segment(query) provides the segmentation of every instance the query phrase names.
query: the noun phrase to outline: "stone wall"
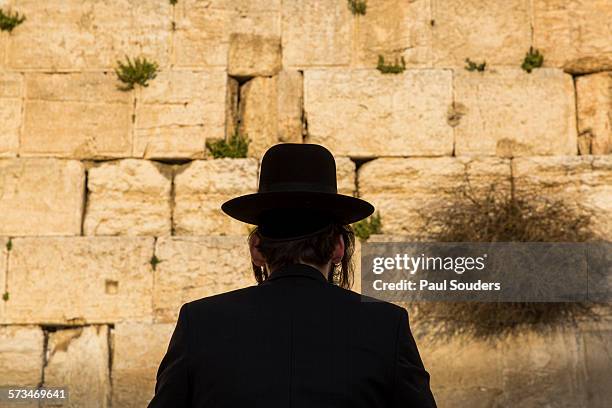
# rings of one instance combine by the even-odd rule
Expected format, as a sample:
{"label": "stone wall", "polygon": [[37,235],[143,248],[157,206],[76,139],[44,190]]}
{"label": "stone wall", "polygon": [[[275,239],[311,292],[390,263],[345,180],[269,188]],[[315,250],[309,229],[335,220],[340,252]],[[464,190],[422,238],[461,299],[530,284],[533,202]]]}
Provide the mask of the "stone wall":
{"label": "stone wall", "polygon": [[[542,196],[566,200],[594,217],[597,235],[612,239],[612,3],[604,0],[514,0],[485,2],[478,0],[367,0],[366,15],[352,15],[345,0],[177,0],[174,5],[168,0],[0,0],[0,8],[25,14],[26,20],[11,32],[0,31],[0,290],[0,385],[69,385],[75,407],[142,407],[152,396],[157,366],[166,349],[182,302],[252,284],[245,242],[248,227],[223,216],[218,205],[230,197],[255,191],[261,153],[277,142],[323,143],[337,156],[340,192],[370,199],[381,213],[384,234],[410,235],[426,231],[421,212],[443,199],[466,178],[477,186],[498,185],[501,189],[536,190]],[[490,345],[458,338],[442,344],[426,337],[418,339],[440,407],[556,406],[604,407],[612,397],[606,380],[612,376],[612,324],[607,321],[554,334],[529,332]],[[160,72],[149,86],[122,92],[113,68],[126,56],[144,56],[159,64]],[[238,131],[252,139],[247,159],[212,159],[205,149],[205,141],[225,137]],[[407,70],[394,76],[375,70],[379,54],[391,61],[403,56]],[[544,54],[544,66],[528,73],[519,68],[530,45]],[[467,72],[464,59],[487,63],[485,72]]]}

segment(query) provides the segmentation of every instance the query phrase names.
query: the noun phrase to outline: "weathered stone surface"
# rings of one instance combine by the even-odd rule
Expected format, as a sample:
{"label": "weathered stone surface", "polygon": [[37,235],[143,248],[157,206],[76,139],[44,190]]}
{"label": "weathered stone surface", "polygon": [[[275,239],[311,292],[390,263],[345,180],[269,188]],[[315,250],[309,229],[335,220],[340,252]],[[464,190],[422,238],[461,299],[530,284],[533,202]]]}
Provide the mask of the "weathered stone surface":
{"label": "weathered stone surface", "polygon": [[96,407],[105,408],[110,406],[110,395],[111,389],[109,367],[109,330],[107,325],[100,326],[87,326],[69,329],[61,329],[49,333],[47,347],[47,363],[44,369],[44,387],[69,387],[69,400],[68,407]]}
{"label": "weathered stone surface", "polygon": [[226,98],[225,126],[226,132],[225,134],[229,136],[234,135],[238,127],[239,121],[239,84],[237,80],[228,76]]}
{"label": "weathered stone surface", "polygon": [[609,22],[612,11],[612,4],[606,0],[534,0],[533,5],[533,28],[534,46],[540,50],[544,56],[544,65],[562,67],[567,71],[573,73],[588,73],[612,69],[612,27]]}
{"label": "weathered stone surface", "polygon": [[488,65],[501,65],[520,66],[526,52],[531,44],[530,5],[529,1],[523,0],[514,0],[484,4],[478,0],[433,0],[432,4],[434,65],[439,66],[449,66],[462,67],[466,65],[465,59],[469,58],[474,61],[481,62],[485,59]]}
{"label": "weathered stone surface", "polygon": [[130,156],[131,152],[131,128],[132,106],[130,93],[117,90],[118,83],[115,75],[108,73],[76,73],[74,74],[27,74],[26,79],[26,92],[28,97],[26,101],[23,133],[21,139],[20,154],[32,156],[53,156],[83,158],[96,158]]}
{"label": "weathered stone surface", "polygon": [[107,162],[97,167],[90,168],[88,174],[88,197],[84,223],[84,235],[170,235],[171,229],[171,185],[172,173],[169,166],[146,160],[126,159],[122,160]]}
{"label": "weathered stone surface", "polygon": [[448,158],[413,158],[409,159],[389,158],[382,158],[364,164],[358,171],[359,196],[372,203],[380,213],[383,233],[388,234],[401,234],[417,238],[425,238],[434,231],[424,223],[428,214],[441,203],[446,203],[460,187],[466,186],[469,181],[473,194],[486,191],[494,184],[499,192],[510,191],[510,164],[508,160],[496,158]]}
{"label": "weathered stone surface", "polygon": [[282,32],[283,66],[287,68],[349,65],[351,57],[351,15],[346,3],[333,0],[327,0],[312,2],[308,2],[297,0],[290,0],[282,2]]}
{"label": "weathered stone surface", "polygon": [[535,193],[542,197],[546,197],[555,200],[561,200],[574,207],[579,211],[591,216],[593,230],[604,239],[610,239],[612,235],[612,174],[612,156],[582,156],[528,157],[515,159],[512,163],[515,186],[517,194]]}
{"label": "weathered stone surface", "polygon": [[267,37],[254,35],[235,33],[230,36],[228,62],[228,75],[239,77],[262,76],[272,76],[277,74],[281,68],[281,45],[279,37]]}
{"label": "weathered stone surface", "polygon": [[58,4],[33,0],[15,0],[13,4],[14,9],[27,16],[27,22],[13,32],[8,42],[7,62],[10,67],[16,69],[58,70],[91,69],[109,69],[114,67],[117,59],[123,59],[126,54],[132,56],[143,55],[165,66],[169,64],[171,39],[171,24],[172,8],[167,0],[156,0],[145,2],[134,0],[112,0],[101,2],[93,0],[66,0]]}
{"label": "weathered stone surface", "polygon": [[176,323],[160,324],[151,324],[130,322],[116,324],[112,333],[113,341],[112,394],[112,406],[126,408],[140,408],[146,406],[153,397],[157,370],[166,351]]}
{"label": "weathered stone surface", "polygon": [[44,337],[43,332],[40,327],[32,326],[0,326],[0,367],[4,367],[0,372],[0,386],[18,385],[27,386],[37,385],[41,381],[41,377],[43,361],[43,347]]}
{"label": "weathered stone surface", "polygon": [[6,273],[8,262],[8,249],[9,237],[0,237],[0,291],[2,299],[0,301],[0,324],[5,323],[5,314],[6,302],[4,299],[5,291]]}
{"label": "weathered stone surface", "polygon": [[327,70],[306,71],[304,88],[305,112],[308,123],[309,141],[325,145],[335,154],[356,157],[422,155],[451,155],[453,147],[453,129],[447,123],[447,110],[452,101],[452,75],[450,71],[440,70],[408,70],[398,75],[384,75],[375,70]]}
{"label": "weathered stone surface", "polygon": [[454,81],[455,91],[455,105],[463,107],[463,114],[455,128],[455,155],[495,155],[505,157],[533,155],[568,155],[577,153],[577,144],[574,88],[571,76],[556,69],[538,69],[529,74],[518,68],[510,68],[480,73],[461,71],[456,72]]}
{"label": "weathered stone surface", "polygon": [[346,157],[335,157],[336,167],[337,187],[340,194],[350,195],[354,195],[356,191],[356,186],[355,182],[356,176],[356,165],[350,158]]}
{"label": "weathered stone surface", "polygon": [[156,255],[161,261],[155,271],[155,283],[153,304],[156,321],[165,322],[171,322],[176,320],[181,305],[186,302],[255,284],[250,258],[246,236],[214,236],[210,237],[174,237],[160,238],[156,245]]}
{"label": "weathered stone surface", "polygon": [[596,74],[576,77],[577,107],[580,154],[607,154],[612,153],[612,72],[604,72]]}
{"label": "weathered stone surface", "polygon": [[[23,75],[14,73],[0,73],[0,157],[15,156],[18,151],[19,143],[19,136],[22,119],[23,97]],[[2,44],[2,40],[0,40],[0,47]]]}
{"label": "weathered stone surface", "polygon": [[153,273],[150,263],[153,252],[154,239],[143,237],[134,238],[104,237],[55,237],[51,238],[14,238],[10,256],[7,283],[10,299],[6,306],[6,319],[12,323],[48,323],[53,324],[82,323],[103,323],[119,321],[123,319],[144,320],[150,319]]}
{"label": "weathered stone surface", "polygon": [[586,405],[590,407],[604,407],[609,403],[612,398],[612,389],[609,385],[610,370],[612,366],[612,335],[612,330],[608,329],[606,330],[592,330],[584,332],[582,336],[582,341],[584,342],[585,360],[587,382],[586,382],[588,401]]}
{"label": "weathered stone surface", "polygon": [[239,195],[257,192],[258,164],[255,159],[227,159],[201,160],[194,161],[177,172],[174,183],[175,187],[174,230],[176,235],[199,235],[218,234],[239,235],[248,233],[248,225],[232,219],[220,210],[221,205],[224,201]]}
{"label": "weathered stone surface", "polygon": [[239,0],[216,0],[204,2],[197,0],[185,0],[177,3],[176,7],[175,58],[176,65],[180,67],[209,67],[214,66],[225,67],[228,59],[229,41],[231,33],[240,33],[264,36],[280,36],[280,0],[271,1],[261,0],[257,1]]}
{"label": "weathered stone surface", "polygon": [[367,0],[366,16],[356,16],[352,17],[354,46],[352,58],[352,66],[370,68],[376,66],[379,55],[383,55],[388,61],[403,56],[407,66],[430,65],[432,33],[430,22],[430,2],[423,0],[413,0],[408,2],[400,0]]}
{"label": "weathered stone surface", "polygon": [[225,118],[227,83],[226,73],[222,70],[208,70],[206,71],[177,71],[163,72],[146,88],[142,89],[137,103],[134,142],[134,156],[149,158],[201,158],[205,156],[205,137],[222,138],[225,134]]}
{"label": "weathered stone surface", "polygon": [[300,143],[302,139],[302,75],[296,71],[290,72],[282,71],[279,75],[271,78],[263,77],[257,77],[242,85],[239,110],[240,114],[240,133],[250,138],[249,151],[249,157],[260,158],[267,149],[278,142],[289,142]]}
{"label": "weathered stone surface", "polygon": [[85,172],[81,163],[77,161],[53,159],[49,158],[15,158],[0,160],[0,235],[75,235],[80,234],[83,201]]}

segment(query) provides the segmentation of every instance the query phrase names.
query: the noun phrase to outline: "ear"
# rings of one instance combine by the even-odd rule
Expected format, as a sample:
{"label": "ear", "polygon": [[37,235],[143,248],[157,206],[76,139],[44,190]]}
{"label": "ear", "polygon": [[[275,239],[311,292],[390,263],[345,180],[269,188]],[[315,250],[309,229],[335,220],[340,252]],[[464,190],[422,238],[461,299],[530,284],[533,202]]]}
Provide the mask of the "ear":
{"label": "ear", "polygon": [[256,247],[260,242],[260,238],[257,234],[253,234],[249,240],[249,248],[253,264],[259,267],[265,267],[266,263],[264,258],[260,251]]}
{"label": "ear", "polygon": [[342,235],[338,235],[338,238],[336,243],[332,254],[331,261],[334,265],[342,261],[344,254],[345,249],[345,245],[344,240]]}

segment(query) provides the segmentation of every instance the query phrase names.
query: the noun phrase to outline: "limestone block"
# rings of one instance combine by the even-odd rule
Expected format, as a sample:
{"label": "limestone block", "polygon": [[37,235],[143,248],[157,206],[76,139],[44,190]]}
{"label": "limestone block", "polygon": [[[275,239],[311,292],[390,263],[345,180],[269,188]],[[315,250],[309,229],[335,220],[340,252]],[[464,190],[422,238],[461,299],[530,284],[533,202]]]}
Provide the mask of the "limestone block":
{"label": "limestone block", "polygon": [[279,37],[267,37],[254,35],[235,33],[230,36],[228,62],[228,74],[237,77],[264,76],[271,76],[276,75],[281,68],[281,46]]}
{"label": "limestone block", "polygon": [[612,27],[609,22],[612,11],[612,4],[606,0],[533,0],[533,26],[534,46],[539,49],[544,56],[544,65],[562,67],[567,71],[575,74],[595,72],[612,69]]}
{"label": "limestone block", "polygon": [[153,276],[150,263],[153,253],[154,239],[145,237],[55,237],[51,238],[14,238],[10,256],[7,283],[10,299],[6,306],[7,320],[12,323],[28,323],[32,322],[53,324],[88,323],[103,323],[119,321],[123,319],[144,320],[150,319]]}
{"label": "limestone block", "polygon": [[66,0],[56,4],[52,2],[41,2],[37,0],[17,0],[13,2],[13,8],[27,16],[27,22],[13,32],[8,42],[7,63],[13,69],[27,70],[31,69],[53,71],[57,70],[102,69],[114,68],[117,59],[124,59],[125,55],[133,56],[144,55],[166,67],[169,63],[171,39],[171,26],[172,8],[167,0],[156,0],[144,2],[136,0],[111,0],[102,2],[93,0]]}
{"label": "limestone block", "polygon": [[430,226],[425,224],[428,214],[439,205],[453,199],[458,189],[470,185],[473,194],[485,193],[494,184],[498,192],[507,192],[510,188],[510,164],[508,160],[496,158],[448,158],[411,158],[407,159],[391,158],[381,158],[364,164],[358,171],[359,196],[373,204],[381,216],[383,234],[405,235],[417,238],[425,238],[431,233]]}
{"label": "limestone block", "polygon": [[563,201],[580,212],[591,216],[593,230],[604,239],[610,239],[612,235],[612,174],[612,156],[582,156],[528,157],[515,159],[512,163],[513,175],[517,194],[537,194],[542,197]]}
{"label": "limestone block", "polygon": [[582,334],[582,340],[584,344],[586,373],[587,379],[586,383],[588,399],[587,406],[594,407],[604,407],[608,404],[612,397],[612,390],[609,385],[609,380],[612,369],[612,330],[593,330],[587,331]]}
{"label": "limestone block", "polygon": [[124,160],[106,162],[99,166],[90,168],[88,174],[88,197],[84,225],[84,235],[170,235],[171,229],[171,184],[172,174],[169,166],[147,160],[126,159]]}
{"label": "limestone block", "polygon": [[43,361],[43,347],[44,337],[43,332],[40,327],[34,326],[18,326],[0,326],[0,365],[3,369],[0,372],[0,386],[18,385],[25,386],[31,386],[36,385],[41,381],[41,377]]}
{"label": "limestone block", "polygon": [[430,1],[414,0],[408,2],[401,0],[367,0],[366,16],[353,16],[353,35],[354,49],[352,57],[352,65],[358,67],[371,68],[376,66],[379,54],[392,61],[396,57],[404,56],[407,67],[429,65],[431,60],[431,51],[432,31],[430,23]]}
{"label": "limestone block", "polygon": [[176,4],[175,60],[177,67],[225,67],[228,61],[229,41],[231,33],[240,33],[264,36],[280,36],[280,0],[271,1],[223,0],[204,1],[198,0],[183,0]]}
{"label": "limestone block", "polygon": [[48,336],[46,365],[44,369],[44,387],[69,387],[69,403],[64,406],[71,407],[95,407],[105,408],[110,406],[110,393],[111,389],[109,367],[109,330],[107,325],[100,326],[87,326],[68,329],[61,329],[50,332]]}
{"label": "limestone block", "polygon": [[355,195],[356,191],[355,178],[356,180],[356,165],[350,158],[346,157],[335,157],[336,167],[337,183],[338,193],[348,195]]}
{"label": "limestone block", "polygon": [[607,154],[612,153],[612,72],[604,72],[596,74],[576,77],[577,107],[580,154]]}
{"label": "limestone block", "polygon": [[568,155],[577,153],[577,144],[574,88],[571,76],[555,69],[538,69],[529,74],[518,68],[509,68],[481,73],[457,71],[454,78],[455,94],[455,105],[463,108],[462,116],[455,128],[455,155],[495,155],[505,157],[532,155]]}
{"label": "limestone block", "polygon": [[226,73],[222,70],[209,70],[207,71],[176,71],[162,72],[147,88],[143,88],[137,103],[134,142],[134,156],[146,158],[202,158],[205,154],[205,137],[222,138],[225,134],[225,117],[227,84]]}
{"label": "limestone block", "polygon": [[[23,75],[14,73],[0,73],[0,157],[16,156],[19,146],[19,134],[22,120],[23,98]],[[0,45],[2,44],[2,40],[0,40]]]}
{"label": "limestone block", "polygon": [[82,164],[77,161],[46,158],[15,158],[0,160],[0,235],[76,235],[80,234],[83,205],[84,185],[85,172]]}
{"label": "limestone block", "polygon": [[451,155],[453,148],[453,128],[446,123],[447,109],[452,101],[452,75],[450,71],[440,70],[408,70],[399,75],[382,74],[375,70],[328,70],[305,71],[304,106],[308,125],[309,141],[325,145],[335,154],[356,157],[420,155]]}
{"label": "limestone block", "polygon": [[242,236],[212,236],[210,237],[165,237],[158,240],[156,246],[156,255],[161,261],[155,269],[155,283],[153,304],[156,322],[171,322],[176,320],[180,307],[183,303],[255,284],[246,237]]}
{"label": "limestone block", "polygon": [[296,71],[281,71],[279,75],[271,78],[263,77],[257,77],[247,82],[241,89],[241,93],[239,110],[240,114],[240,133],[250,139],[249,150],[249,157],[260,158],[267,149],[278,142],[287,142],[302,143],[302,75]]}
{"label": "limestone block", "polygon": [[117,323],[112,333],[113,340],[112,395],[112,406],[126,408],[140,408],[146,406],[153,397],[157,370],[166,351],[176,323],[160,324],[152,324],[132,322]]}
{"label": "limestone block", "polygon": [[118,91],[116,76],[109,73],[75,73],[73,74],[27,74],[26,79],[26,90],[28,97],[26,102],[23,134],[21,139],[20,154],[24,156],[53,156],[77,158],[97,158],[129,156],[131,152],[131,139],[132,105],[130,93]]}
{"label": "limestone block", "polygon": [[499,65],[520,66],[531,42],[530,9],[530,2],[526,0],[512,0],[500,2],[484,2],[477,0],[433,0],[432,4],[434,65],[439,66],[445,66],[464,67],[466,57],[478,62],[485,60],[488,65]]}
{"label": "limestone block", "polygon": [[297,0],[282,1],[282,33],[283,67],[288,68],[349,65],[351,57],[351,14],[345,2],[332,0],[309,2]]}
{"label": "limestone block", "polygon": [[258,166],[256,159],[226,159],[202,160],[194,161],[178,171],[174,181],[175,187],[174,230],[176,235],[206,235],[210,234],[231,235],[240,235],[248,233],[248,225],[234,220],[221,211],[221,204],[235,196],[257,192]]}

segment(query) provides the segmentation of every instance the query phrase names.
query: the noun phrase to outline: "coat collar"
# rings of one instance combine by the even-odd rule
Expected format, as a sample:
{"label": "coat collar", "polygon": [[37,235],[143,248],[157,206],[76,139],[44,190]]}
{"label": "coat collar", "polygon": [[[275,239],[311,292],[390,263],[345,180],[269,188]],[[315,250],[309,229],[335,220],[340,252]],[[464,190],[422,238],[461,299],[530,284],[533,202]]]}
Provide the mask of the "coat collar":
{"label": "coat collar", "polygon": [[292,264],[281,267],[270,274],[270,275],[266,280],[266,282],[271,281],[282,278],[289,277],[305,277],[327,283],[327,280],[319,270],[309,265],[298,263]]}

